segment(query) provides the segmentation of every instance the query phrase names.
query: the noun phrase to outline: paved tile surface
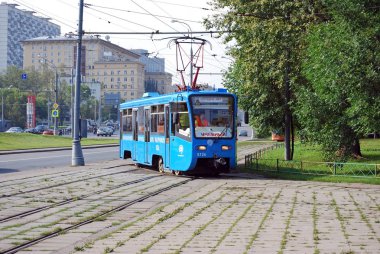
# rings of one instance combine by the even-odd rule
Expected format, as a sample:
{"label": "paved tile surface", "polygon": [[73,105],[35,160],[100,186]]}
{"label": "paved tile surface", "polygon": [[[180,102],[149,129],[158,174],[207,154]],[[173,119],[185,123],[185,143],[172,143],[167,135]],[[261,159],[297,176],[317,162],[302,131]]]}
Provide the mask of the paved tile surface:
{"label": "paved tile surface", "polygon": [[[237,177],[240,175],[196,179],[165,191],[113,213],[97,218],[99,214],[164,187],[187,180],[187,178],[159,174],[151,170],[135,168],[124,161],[113,161],[102,164],[90,165],[79,168],[63,168],[48,174],[43,170],[25,174],[8,174],[0,183],[0,252],[4,251],[53,232],[60,232],[57,236],[41,241],[17,253],[205,253],[380,253],[380,186],[356,184],[338,184],[277,180]],[[65,232],[61,230],[90,218],[95,218],[92,222]],[[33,214],[12,218],[8,216],[20,214],[30,210]],[[39,211],[33,211],[41,206],[47,209]]]}

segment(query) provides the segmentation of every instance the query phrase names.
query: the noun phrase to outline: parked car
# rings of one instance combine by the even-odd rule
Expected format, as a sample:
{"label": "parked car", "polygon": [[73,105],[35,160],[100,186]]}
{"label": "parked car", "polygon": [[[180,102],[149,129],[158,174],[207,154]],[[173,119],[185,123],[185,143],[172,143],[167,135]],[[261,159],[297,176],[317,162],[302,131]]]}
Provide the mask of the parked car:
{"label": "parked car", "polygon": [[240,130],[238,135],[241,136],[248,136],[248,134],[247,130],[243,130],[245,129],[241,130]]}
{"label": "parked car", "polygon": [[34,128],[28,128],[23,131],[26,133],[38,134],[38,131]]}
{"label": "parked car", "polygon": [[48,127],[44,125],[37,125],[35,128],[35,129],[38,134],[42,134],[45,130],[48,130]]}
{"label": "parked car", "polygon": [[24,130],[20,127],[12,127],[10,128],[5,132],[10,133],[22,133],[23,131]]}
{"label": "parked car", "polygon": [[98,128],[96,135],[97,133],[97,136],[112,136],[113,132],[110,128],[106,127],[102,127]]}
{"label": "parked car", "polygon": [[50,129],[46,129],[48,130],[43,131],[42,135],[54,135],[54,131]]}

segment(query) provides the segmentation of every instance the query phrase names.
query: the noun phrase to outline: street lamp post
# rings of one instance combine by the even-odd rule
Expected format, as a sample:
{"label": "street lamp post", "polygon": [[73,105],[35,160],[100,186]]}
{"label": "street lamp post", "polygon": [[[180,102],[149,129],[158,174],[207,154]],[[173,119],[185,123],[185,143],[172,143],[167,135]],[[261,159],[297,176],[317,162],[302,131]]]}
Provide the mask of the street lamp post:
{"label": "street lamp post", "polygon": [[74,132],[72,146],[72,166],[84,166],[85,164],[83,155],[81,147],[79,135],[80,107],[80,95],[81,73],[81,55],[82,49],[83,17],[83,12],[84,0],[79,0],[79,11],[78,34],[77,52],[76,65],[76,80],[75,87],[74,120]]}
{"label": "street lamp post", "polygon": [[[59,80],[57,67],[52,63],[50,62],[45,58],[40,55],[39,56],[40,58],[44,60],[44,62],[47,66],[51,66],[54,69],[55,73],[55,104],[59,103],[58,102],[58,84]],[[58,135],[58,121],[57,117],[54,117],[54,135]]]}
{"label": "street lamp post", "polygon": [[192,39],[192,31],[191,27],[187,23],[173,19],[171,22],[174,23],[180,23],[186,25],[188,27],[189,37],[191,41],[190,42],[190,80],[189,87],[192,87],[193,79],[193,56]]}
{"label": "street lamp post", "polygon": [[3,89],[1,89],[2,93],[2,116],[1,116],[2,118],[1,131],[4,131],[4,94]]}

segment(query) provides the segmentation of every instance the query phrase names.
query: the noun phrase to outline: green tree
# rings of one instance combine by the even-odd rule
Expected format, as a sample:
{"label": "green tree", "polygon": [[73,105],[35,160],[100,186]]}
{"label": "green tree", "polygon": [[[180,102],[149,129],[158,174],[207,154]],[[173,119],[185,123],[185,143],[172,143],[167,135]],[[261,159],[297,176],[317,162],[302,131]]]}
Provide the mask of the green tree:
{"label": "green tree", "polygon": [[9,89],[5,89],[4,92],[4,118],[11,121],[12,125],[17,126],[24,128],[26,127],[26,108],[27,96],[18,89],[16,88],[11,88]]}
{"label": "green tree", "polygon": [[258,132],[266,132],[270,130],[279,130],[286,134],[286,148],[285,159],[292,159],[292,153],[290,147],[290,123],[293,117],[293,107],[296,103],[295,90],[306,83],[301,71],[301,61],[305,44],[304,37],[306,29],[319,18],[314,14],[320,8],[312,1],[296,0],[292,1],[274,0],[250,1],[236,0],[213,0],[213,8],[221,12],[205,21],[207,27],[230,31],[225,37],[225,43],[233,43],[228,52],[235,60],[225,77],[224,84],[228,89],[239,96],[240,107],[250,112],[250,122]]}
{"label": "green tree", "polygon": [[309,31],[307,39],[308,46],[307,55],[303,62],[303,73],[311,83],[299,91],[298,96],[300,101],[297,112],[307,134],[312,140],[322,145],[327,160],[346,160],[350,155],[361,156],[359,138],[364,134],[380,129],[380,74],[379,70],[380,62],[380,22],[379,7],[376,1],[360,0],[327,0],[325,10],[330,21],[315,26]]}

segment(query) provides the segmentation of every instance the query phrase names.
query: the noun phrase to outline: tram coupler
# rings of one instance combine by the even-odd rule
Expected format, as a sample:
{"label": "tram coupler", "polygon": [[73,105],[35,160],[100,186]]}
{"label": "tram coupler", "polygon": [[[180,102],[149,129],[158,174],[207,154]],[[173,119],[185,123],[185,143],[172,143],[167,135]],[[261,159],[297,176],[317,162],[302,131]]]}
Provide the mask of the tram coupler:
{"label": "tram coupler", "polygon": [[224,158],[218,158],[214,159],[214,167],[217,168],[225,166],[227,162],[226,162]]}

